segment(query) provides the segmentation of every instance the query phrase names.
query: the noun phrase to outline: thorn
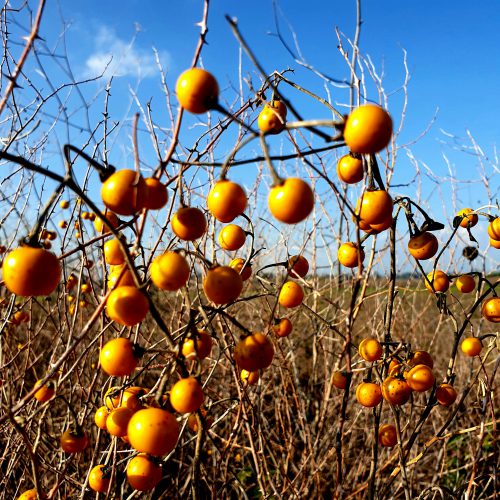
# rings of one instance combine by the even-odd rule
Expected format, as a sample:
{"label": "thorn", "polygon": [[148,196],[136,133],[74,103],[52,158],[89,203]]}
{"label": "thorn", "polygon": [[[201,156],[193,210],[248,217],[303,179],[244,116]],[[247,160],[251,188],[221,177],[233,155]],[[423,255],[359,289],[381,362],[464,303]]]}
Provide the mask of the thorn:
{"label": "thorn", "polygon": [[5,75],[4,73],[5,78],[12,82],[13,84],[13,88],[21,88],[23,87],[19,85],[16,80],[17,80],[17,78],[11,75]]}

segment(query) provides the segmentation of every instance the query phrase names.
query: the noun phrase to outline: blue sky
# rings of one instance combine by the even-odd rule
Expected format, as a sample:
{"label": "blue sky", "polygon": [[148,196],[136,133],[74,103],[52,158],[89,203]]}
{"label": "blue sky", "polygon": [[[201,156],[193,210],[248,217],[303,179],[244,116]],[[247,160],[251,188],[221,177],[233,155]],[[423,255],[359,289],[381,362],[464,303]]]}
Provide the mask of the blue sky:
{"label": "blue sky", "polygon": [[[484,148],[493,145],[497,136],[495,125],[500,103],[495,97],[500,70],[498,64],[500,4],[492,0],[474,3],[463,1],[450,2],[442,1],[399,2],[395,0],[363,1],[362,12],[364,22],[361,37],[361,50],[369,54],[378,66],[384,64],[389,82],[396,86],[401,79],[401,50],[408,50],[408,62],[412,78],[410,88],[413,105],[409,129],[424,128],[438,106],[440,110],[438,126],[459,134],[467,127],[482,135]],[[198,0],[175,0],[167,2],[130,1],[122,2],[118,13],[115,2],[71,2],[71,9],[64,1],[60,7],[65,20],[72,22],[67,38],[68,46],[77,68],[90,63],[92,56],[120,44],[130,44],[137,24],[141,26],[133,50],[145,59],[154,45],[165,56],[171,80],[188,65],[197,41],[198,30],[194,24],[201,19],[202,2]],[[284,67],[291,61],[276,39],[268,34],[275,31],[272,3],[266,0],[257,3],[214,0],[210,5],[208,44],[203,53],[204,64],[223,81],[225,77],[234,79],[235,66],[231,63],[237,60],[237,45],[224,18],[224,13],[237,17],[242,31],[267,69]],[[295,31],[304,55],[309,62],[326,73],[342,78],[346,76],[345,68],[339,64],[334,30],[337,25],[349,37],[354,33],[354,1],[332,2],[311,0],[306,3],[301,1],[281,2],[280,8]],[[48,8],[42,31],[49,30],[53,36],[60,28],[57,12]],[[101,40],[112,43],[103,47],[94,46]],[[282,17],[284,32],[290,34]],[[145,76],[153,77],[154,70]],[[99,38],[103,32],[109,36]]]}
{"label": "blue sky", "polygon": [[[422,132],[439,108],[437,120],[430,134],[411,149],[428,161],[442,150],[440,129],[462,137],[468,128],[487,152],[497,143],[500,102],[497,93],[500,70],[498,60],[500,17],[500,3],[490,0],[477,3],[434,1],[406,2],[384,0],[363,2],[362,17],[361,50],[370,56],[379,70],[383,65],[386,76],[385,85],[389,92],[398,89],[404,76],[402,65],[402,50],[406,49],[411,77],[409,88],[410,98],[407,119],[402,139],[411,140]],[[140,97],[161,99],[157,72],[151,49],[155,46],[167,71],[167,80],[172,88],[178,74],[189,65],[198,36],[198,29],[194,24],[201,19],[202,0],[175,0],[167,2],[142,2],[129,0],[121,3],[118,12],[116,2],[62,2],[60,8],[65,21],[71,23],[66,38],[72,65],[78,76],[97,73],[112,52],[121,62],[113,91],[113,106],[119,98],[123,104],[130,100],[129,85],[135,87],[139,67],[142,80],[139,89]],[[224,18],[225,13],[238,18],[240,28],[267,71],[288,67],[297,67],[274,36],[275,26],[271,1],[247,2],[214,0],[210,6],[208,44],[203,51],[203,62],[218,78],[222,88],[237,79],[238,46]],[[301,1],[289,1],[278,4],[282,29],[288,43],[293,42],[286,22],[294,29],[305,59],[319,70],[338,78],[347,78],[348,74],[336,49],[335,26],[351,38],[354,28],[355,6],[353,1],[331,2],[311,0],[305,3]],[[60,13],[49,3],[41,33],[52,39],[61,31]],[[316,78],[298,68],[296,75],[299,83],[321,89]],[[299,103],[300,110],[307,114],[308,103]],[[125,56],[123,51],[135,38],[133,45]],[[245,70],[252,69],[245,58]],[[463,166],[464,173],[471,169]],[[335,101],[335,89],[331,90]]]}
{"label": "blue sky", "polygon": [[[366,0],[362,7],[361,53],[370,57],[378,71],[384,71],[384,88],[390,96],[389,109],[397,118],[402,102],[401,85],[404,79],[403,54],[406,50],[410,76],[408,109],[400,143],[411,143],[424,131],[437,112],[436,121],[426,135],[406,151],[400,151],[393,182],[399,185],[411,182],[416,171],[407,156],[416,157],[422,175],[417,189],[438,220],[452,219],[454,207],[477,206],[487,198],[483,186],[478,181],[478,158],[461,147],[469,131],[482,149],[486,162],[493,157],[499,135],[498,119],[500,115],[498,50],[500,46],[500,2],[493,0],[478,2]],[[98,74],[114,56],[104,79],[80,87],[87,100],[95,99],[90,114],[91,123],[101,118],[104,87],[111,73],[115,74],[110,99],[110,116],[121,124],[114,137],[111,161],[121,165],[130,161],[130,118],[138,108],[132,98],[133,91],[144,107],[150,99],[155,119],[160,126],[168,127],[169,121],[153,51],[154,46],[167,73],[167,83],[172,90],[178,74],[189,66],[197,43],[203,3],[199,0],[171,0],[164,2],[129,0],[120,3],[90,0],[86,2],[48,2],[40,34],[59,55],[63,48],[59,36],[66,22],[65,41],[70,64],[77,80]],[[274,35],[276,29],[272,1],[238,2],[227,0],[212,0],[210,5],[208,43],[202,54],[202,64],[218,78],[224,102],[235,102],[238,82],[239,47],[224,17],[225,13],[236,18],[243,34],[266,70],[294,68],[293,80],[327,98],[324,82],[296,64]],[[336,27],[349,38],[353,37],[355,24],[355,1],[295,1],[277,2],[279,23],[286,42],[293,45],[292,29],[305,60],[317,69],[338,79],[349,79],[349,73],[337,49]],[[329,116],[318,104],[290,89],[284,92],[307,118],[321,118]],[[77,127],[71,127],[51,142],[55,151],[67,138],[78,145],[83,136]],[[155,166],[154,150],[145,134],[141,143],[141,155],[147,165]],[[331,99],[342,108],[347,102],[347,90],[329,85]],[[182,130],[187,145],[199,128],[189,128],[197,122],[189,117]],[[249,75],[258,85],[259,75],[243,55],[243,76]],[[250,167],[237,175],[250,185],[256,173]],[[63,83],[67,77],[47,61],[47,70],[53,69],[54,80]],[[85,124],[86,116],[76,109],[71,123]],[[499,185],[498,176],[491,178],[491,192],[498,197]],[[464,183],[456,184],[442,182],[450,173]],[[73,93],[66,102],[77,109],[79,97]],[[232,145],[222,143],[216,154],[223,156]],[[378,100],[373,87],[368,87],[368,99]],[[271,143],[274,152],[282,146],[274,138]]]}

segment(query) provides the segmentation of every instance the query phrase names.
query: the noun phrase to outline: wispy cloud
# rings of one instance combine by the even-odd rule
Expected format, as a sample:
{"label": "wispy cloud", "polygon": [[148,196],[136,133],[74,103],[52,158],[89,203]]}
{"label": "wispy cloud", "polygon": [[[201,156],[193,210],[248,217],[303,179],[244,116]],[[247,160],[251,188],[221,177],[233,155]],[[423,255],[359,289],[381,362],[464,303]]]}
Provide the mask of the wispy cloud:
{"label": "wispy cloud", "polygon": [[[111,29],[102,25],[98,30],[94,42],[95,50],[87,59],[85,63],[85,72],[87,77],[94,77],[103,74],[104,78],[115,77],[122,77],[129,76],[143,78],[147,78],[158,74],[158,70],[153,49],[146,50],[137,46],[135,35],[130,41],[122,39]],[[161,63],[165,66],[168,64],[170,58],[168,53],[163,51],[159,55]]]}

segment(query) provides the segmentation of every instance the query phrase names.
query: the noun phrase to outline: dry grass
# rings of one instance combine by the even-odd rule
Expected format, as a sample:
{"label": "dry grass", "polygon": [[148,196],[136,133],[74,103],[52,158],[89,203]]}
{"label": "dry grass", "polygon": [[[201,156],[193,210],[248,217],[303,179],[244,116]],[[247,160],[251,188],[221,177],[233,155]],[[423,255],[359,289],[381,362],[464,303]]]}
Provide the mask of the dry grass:
{"label": "dry grass", "polygon": [[[344,328],[345,310],[351,292],[347,281],[340,290],[331,279],[311,278],[321,292],[317,300],[309,296],[305,305],[291,315],[295,329],[288,339],[275,339],[276,354],[273,366],[263,373],[258,387],[243,388],[231,359],[231,347],[242,332],[221,315],[210,326],[217,344],[208,360],[203,362],[201,377],[206,384],[206,409],[215,422],[208,432],[202,447],[200,485],[202,498],[245,497],[260,498],[262,494],[280,498],[328,497],[336,488],[336,442],[343,392],[330,385],[332,371],[344,368],[341,351]],[[492,351],[484,360],[484,372],[479,371],[479,363],[459,354],[454,374],[459,397],[478,378],[463,403],[448,408],[434,406],[406,458],[409,490],[412,497],[432,498],[429,488],[435,486],[457,497],[466,489],[474,466],[476,479],[472,492],[474,498],[487,498],[493,494],[494,438],[491,402],[485,392],[497,365]],[[41,484],[46,492],[60,479],[56,498],[76,498],[81,494],[90,463],[112,460],[117,466],[116,494],[128,499],[131,492],[121,474],[130,449],[125,442],[113,440],[93,425],[93,412],[101,405],[103,390],[117,382],[110,380],[96,367],[100,342],[117,334],[113,324],[103,333],[99,320],[82,345],[68,358],[56,380],[59,394],[65,394],[90,437],[91,447],[79,456],[68,457],[60,450],[58,437],[71,423],[71,416],[62,400],[55,399],[44,405],[31,401],[16,415],[40,461]],[[31,302],[31,323],[4,331],[3,370],[2,402],[5,408],[27,392],[53,360],[57,359],[70,339],[64,302],[52,301]],[[414,281],[402,282],[394,306],[394,340],[409,343],[414,348],[432,351],[437,382],[445,379],[455,327],[449,317],[438,313],[435,298]],[[340,497],[362,497],[367,491],[373,440],[374,411],[360,407],[351,393],[348,400],[347,419],[343,434],[344,478]],[[21,491],[29,486],[31,465],[24,441],[8,420],[2,425],[2,498],[12,498],[19,486]],[[152,498],[188,497],[196,436],[185,427],[174,454],[164,464],[164,478]],[[387,283],[377,278],[372,284],[352,330],[354,344],[364,337],[382,336],[385,293]],[[397,449],[379,450],[376,486],[382,498],[404,498],[401,474],[391,479],[398,466]],[[262,329],[275,301],[272,297],[229,307],[228,312],[254,332]],[[171,359],[167,351],[158,355],[146,353],[133,384],[151,388]],[[430,396],[413,393],[412,401],[398,410],[404,444],[411,437]],[[187,320],[187,311],[162,292],[157,301],[168,305],[162,312],[173,332]],[[163,335],[149,320],[138,329],[137,341],[144,347],[157,346]],[[365,377],[368,366],[357,356],[353,347],[353,388]],[[394,422],[394,414],[386,402],[381,409],[380,423]],[[495,328],[474,315],[473,321],[480,324],[481,334],[494,333]],[[432,440],[452,413],[457,413],[439,440]],[[76,321],[83,326],[89,314],[85,308]],[[244,294],[250,296],[260,288],[254,283]],[[321,321],[313,311],[320,311]]]}

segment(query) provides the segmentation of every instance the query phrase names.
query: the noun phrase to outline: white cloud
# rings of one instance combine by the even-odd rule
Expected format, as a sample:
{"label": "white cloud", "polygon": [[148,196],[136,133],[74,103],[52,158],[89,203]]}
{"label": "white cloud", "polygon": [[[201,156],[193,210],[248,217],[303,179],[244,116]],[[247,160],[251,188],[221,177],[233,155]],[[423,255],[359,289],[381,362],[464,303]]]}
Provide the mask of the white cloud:
{"label": "white cloud", "polygon": [[[118,37],[115,32],[107,27],[103,26],[99,28],[94,40],[95,50],[87,59],[85,63],[85,73],[87,77],[95,77],[103,74],[104,78],[130,76],[142,78],[146,78],[154,76],[158,74],[158,70],[153,49],[147,50],[136,46],[136,38],[134,37],[128,42]],[[164,67],[168,64],[169,58],[169,54],[165,52],[159,52],[160,61]]]}

